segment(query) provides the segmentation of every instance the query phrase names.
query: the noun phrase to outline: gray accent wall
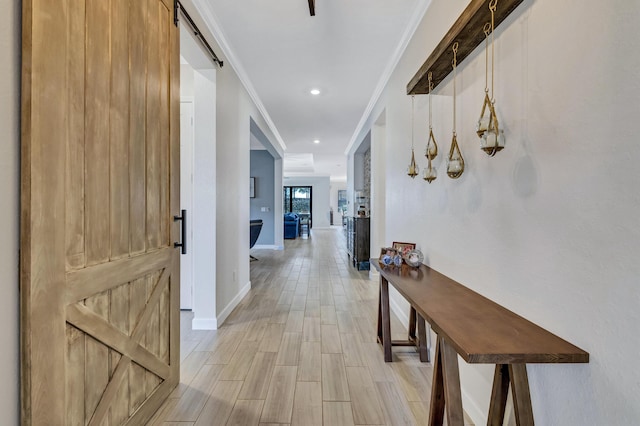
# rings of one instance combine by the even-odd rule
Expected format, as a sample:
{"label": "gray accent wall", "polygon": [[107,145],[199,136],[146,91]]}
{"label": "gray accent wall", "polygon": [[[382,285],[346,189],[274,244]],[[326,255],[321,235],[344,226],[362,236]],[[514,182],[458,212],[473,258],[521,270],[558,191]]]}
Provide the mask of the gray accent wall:
{"label": "gray accent wall", "polygon": [[[263,226],[256,245],[275,245],[275,226],[274,221],[275,195],[275,158],[266,150],[251,150],[250,159],[250,176],[255,178],[255,198],[250,198],[250,219],[263,219]],[[268,210],[262,211],[263,208]]]}

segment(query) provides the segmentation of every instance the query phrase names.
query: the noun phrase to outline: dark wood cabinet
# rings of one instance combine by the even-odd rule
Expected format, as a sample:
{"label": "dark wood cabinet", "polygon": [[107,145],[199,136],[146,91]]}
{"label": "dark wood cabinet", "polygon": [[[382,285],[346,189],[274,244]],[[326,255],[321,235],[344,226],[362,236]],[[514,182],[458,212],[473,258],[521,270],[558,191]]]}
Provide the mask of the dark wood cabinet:
{"label": "dark wood cabinet", "polygon": [[370,248],[370,218],[366,217],[347,217],[346,229],[347,251],[350,261],[358,270],[369,270]]}

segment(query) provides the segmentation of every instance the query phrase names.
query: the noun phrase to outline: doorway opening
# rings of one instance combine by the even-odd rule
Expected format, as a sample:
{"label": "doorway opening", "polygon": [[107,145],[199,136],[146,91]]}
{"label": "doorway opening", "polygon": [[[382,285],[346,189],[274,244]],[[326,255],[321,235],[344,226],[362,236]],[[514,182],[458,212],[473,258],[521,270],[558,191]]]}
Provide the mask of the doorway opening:
{"label": "doorway opening", "polygon": [[216,295],[216,263],[211,260],[216,258],[216,119],[216,66],[211,59],[202,49],[188,28],[182,26],[181,21],[180,34],[181,73],[180,77],[181,113],[181,154],[180,167],[181,209],[187,210],[187,229],[186,233],[187,253],[181,256],[180,306],[182,310],[193,310],[192,329],[212,330],[217,328]]}
{"label": "doorway opening", "polygon": [[[180,208],[186,210],[188,214],[193,213],[193,155],[194,133],[194,109],[193,100],[185,97],[180,104],[180,183]],[[187,223],[187,233],[183,237],[186,241],[187,249],[186,253],[181,256],[180,263],[180,306],[181,310],[193,310],[193,271],[194,267],[193,262],[193,228],[192,224],[189,220]]]}
{"label": "doorway opening", "polygon": [[312,186],[283,186],[283,209],[284,213],[297,213],[300,218],[300,222],[301,226],[307,225],[310,230],[312,227]]}

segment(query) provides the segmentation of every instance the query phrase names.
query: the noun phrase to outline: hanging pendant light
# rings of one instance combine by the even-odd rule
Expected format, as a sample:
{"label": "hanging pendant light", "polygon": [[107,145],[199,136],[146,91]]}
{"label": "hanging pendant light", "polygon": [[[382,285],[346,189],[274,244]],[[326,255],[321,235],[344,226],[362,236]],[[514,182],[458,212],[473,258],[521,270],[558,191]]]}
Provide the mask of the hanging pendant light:
{"label": "hanging pendant light", "polygon": [[453,135],[447,163],[447,174],[450,178],[455,179],[459,178],[464,173],[464,160],[463,158],[457,142],[456,123],[456,78],[457,60],[458,42],[455,42],[452,48],[453,52],[453,63],[452,61],[453,70]]}
{"label": "hanging pendant light", "polygon": [[489,74],[488,67],[489,61],[488,57],[489,45],[489,36],[491,32],[491,23],[486,23],[483,29],[485,36],[485,94],[480,117],[476,126],[476,131],[479,138],[482,138],[489,127],[491,116],[490,112],[491,102],[489,95],[489,87],[488,82]]}
{"label": "hanging pendant light", "polygon": [[414,124],[414,96],[412,95],[411,99],[412,103],[411,122],[411,140],[412,144],[411,153],[411,160],[407,170],[407,174],[413,179],[419,174],[419,169],[415,160],[414,149],[414,128],[413,130]]}
{"label": "hanging pendant light", "polygon": [[437,178],[437,172],[435,168],[433,167],[431,158],[427,156],[428,162],[427,168],[424,169],[423,175],[423,179],[429,183],[429,184],[434,180]]}
{"label": "hanging pendant light", "polygon": [[[489,9],[491,13],[491,23],[486,24],[484,30],[486,38],[486,45],[485,49],[486,55],[486,69],[485,92],[485,98],[482,109],[477,132],[481,139],[481,149],[490,156],[495,156],[495,154],[503,149],[505,144],[504,132],[499,128],[499,124],[495,108],[494,86],[495,76],[495,48],[494,43],[495,13],[497,6],[497,0],[491,0],[489,4]],[[491,37],[491,97],[489,97],[488,82],[488,39],[489,33]]]}
{"label": "hanging pendant light", "polygon": [[435,169],[432,164],[432,160],[436,157],[438,153],[438,149],[436,141],[433,134],[432,125],[432,102],[431,98],[432,82],[432,74],[430,71],[428,74],[429,86],[429,92],[428,96],[429,104],[429,135],[425,153],[428,161],[428,165],[426,169],[424,169],[423,175],[423,179],[430,183],[437,178],[437,173]]}

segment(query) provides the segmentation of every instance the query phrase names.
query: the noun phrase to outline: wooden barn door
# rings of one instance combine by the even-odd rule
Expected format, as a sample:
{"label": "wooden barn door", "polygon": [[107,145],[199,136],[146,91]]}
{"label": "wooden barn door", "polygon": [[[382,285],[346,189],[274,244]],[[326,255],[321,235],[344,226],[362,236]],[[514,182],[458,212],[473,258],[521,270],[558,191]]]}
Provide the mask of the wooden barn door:
{"label": "wooden barn door", "polygon": [[157,409],[179,380],[179,253],[172,243],[180,240],[180,225],[172,219],[179,211],[179,33],[173,22],[173,0],[24,0],[23,5],[21,291],[22,423],[37,425],[142,425]]}

